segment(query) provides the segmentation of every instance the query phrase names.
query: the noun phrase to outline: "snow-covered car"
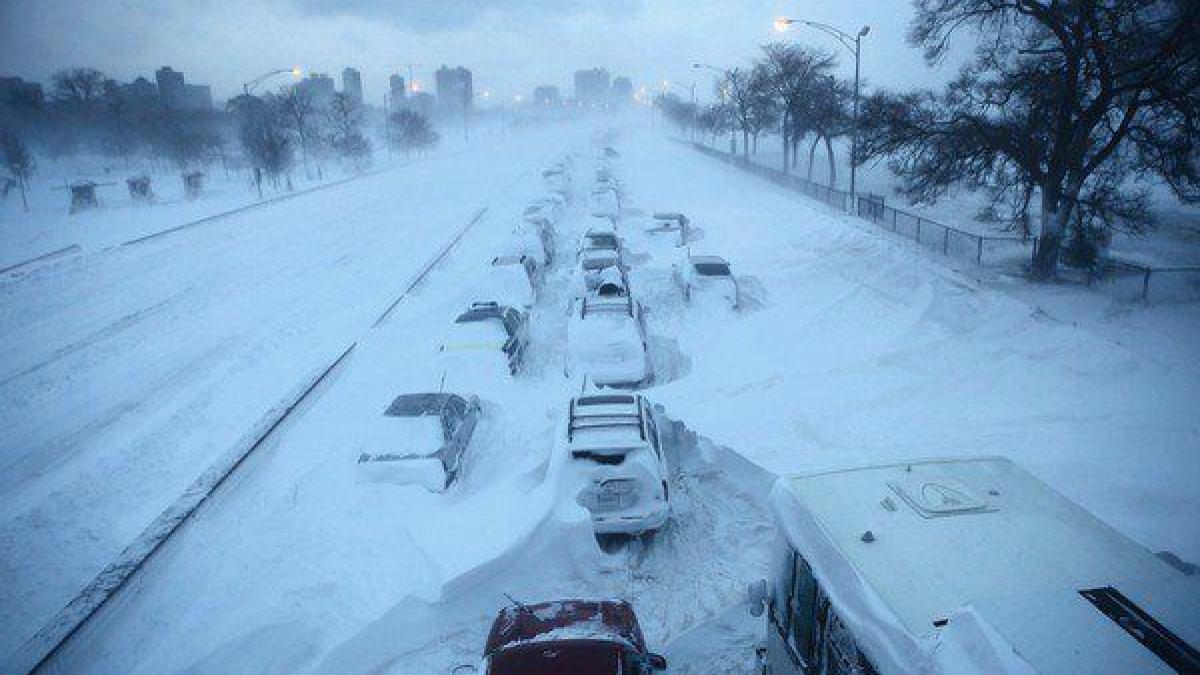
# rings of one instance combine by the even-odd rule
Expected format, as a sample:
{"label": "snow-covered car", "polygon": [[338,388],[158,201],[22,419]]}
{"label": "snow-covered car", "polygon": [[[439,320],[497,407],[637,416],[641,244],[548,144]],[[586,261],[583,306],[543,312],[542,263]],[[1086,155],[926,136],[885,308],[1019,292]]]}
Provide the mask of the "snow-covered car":
{"label": "snow-covered car", "polygon": [[749,586],[751,614],[766,612],[766,666],[773,675],[829,674],[1044,675],[1200,672],[1196,640],[1200,617],[1200,577],[1188,576],[1094,516],[1007,459],[992,457],[911,462],[779,478],[769,499],[778,533],[768,578]]}
{"label": "snow-covered car", "polygon": [[523,308],[528,311],[534,304],[536,291],[540,282],[540,273],[537,263],[528,256],[522,254],[498,256],[491,261],[490,272],[487,279],[488,295],[501,304]]}
{"label": "snow-covered car", "polygon": [[447,337],[440,348],[447,374],[457,381],[455,370],[468,372],[466,379],[482,370],[485,376],[495,376],[514,375],[520,371],[528,344],[528,315],[521,310],[493,302],[476,302],[465,312],[459,315],[451,326]]}
{"label": "snow-covered car", "polygon": [[655,212],[652,217],[646,220],[645,231],[650,234],[675,232],[677,236],[677,245],[681,246],[687,244],[690,221],[684,214],[676,212]]}
{"label": "snow-covered car", "polygon": [[525,222],[513,230],[513,242],[509,248],[513,254],[528,256],[536,262],[539,268],[547,268],[553,261],[553,255],[554,247],[552,230],[543,225]]}
{"label": "snow-covered car", "polygon": [[650,378],[649,361],[647,356],[642,307],[631,296],[599,298],[589,293],[575,304],[567,328],[567,353],[565,373],[568,377],[585,376],[597,386],[632,387],[646,382]]}
{"label": "snow-covered car", "polygon": [[466,453],[480,415],[479,400],[474,396],[462,396],[450,393],[419,393],[402,395],[396,398],[384,412],[382,421],[369,425],[369,436],[357,461],[359,479],[368,482],[380,482],[400,484],[419,484],[433,491],[443,491],[460,475]]}
{"label": "snow-covered car", "polygon": [[579,251],[591,249],[603,249],[617,251],[621,248],[620,238],[613,229],[600,226],[595,226],[587,229],[580,241]]}
{"label": "snow-covered car", "polygon": [[669,468],[655,417],[655,412],[642,396],[631,394],[593,394],[572,399],[569,406],[565,445],[571,475],[579,477],[580,487],[576,501],[590,512],[594,531],[600,534],[638,534],[659,529],[667,522],[670,512]]}
{"label": "snow-covered car", "polygon": [[739,306],[739,294],[738,285],[728,261],[718,256],[689,256],[682,263],[674,266],[673,277],[686,301],[690,301],[695,297],[710,296],[719,297],[735,309]]}
{"label": "snow-covered car", "polygon": [[[485,675],[649,675],[654,671],[666,670],[667,664],[665,657],[648,651],[643,634],[632,606],[623,600],[589,600],[573,599],[530,604],[518,603],[499,612],[492,625],[484,648],[483,667]],[[479,672],[474,665],[457,668],[456,673]]]}
{"label": "snow-covered car", "polygon": [[612,218],[618,217],[620,210],[620,198],[617,192],[610,188],[600,188],[592,191],[591,198],[591,214],[599,216],[604,216]]}

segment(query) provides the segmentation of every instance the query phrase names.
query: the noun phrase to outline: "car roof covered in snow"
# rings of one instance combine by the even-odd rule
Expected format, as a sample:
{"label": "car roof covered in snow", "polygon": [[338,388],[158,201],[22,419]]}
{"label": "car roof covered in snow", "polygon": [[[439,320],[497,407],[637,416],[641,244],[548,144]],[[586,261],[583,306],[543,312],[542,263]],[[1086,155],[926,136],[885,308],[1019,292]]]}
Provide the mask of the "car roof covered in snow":
{"label": "car roof covered in snow", "polygon": [[523,265],[527,257],[522,254],[508,254],[494,257],[491,264],[496,267],[503,266],[508,266]]}
{"label": "car roof covered in snow", "polygon": [[468,404],[467,400],[457,394],[449,393],[416,393],[397,396],[385,411],[385,416],[403,416],[442,415],[452,401],[458,401],[464,409]]}
{"label": "car roof covered in snow", "polygon": [[645,651],[644,639],[631,604],[621,600],[588,600],[572,599],[506,607],[500,611],[493,623],[485,647],[484,656],[492,655],[499,650],[521,644],[567,640],[602,640],[624,643],[640,651]]}
{"label": "car roof covered in snow", "polygon": [[728,261],[719,256],[713,255],[693,255],[688,258],[693,265],[704,264],[721,264],[728,265]]}
{"label": "car roof covered in snow", "polygon": [[571,400],[568,413],[567,441],[572,449],[607,447],[637,447],[646,443],[642,425],[642,413],[637,396],[626,394],[599,394],[578,397]]}
{"label": "car roof covered in snow", "polygon": [[[1160,659],[1133,640],[1079,591],[1126,585],[1136,594],[1129,582],[1158,586],[1190,581],[1167,564],[1004,457],[914,462],[826,472],[780,479],[772,495],[772,509],[788,539],[812,566],[814,573],[872,657],[883,662],[907,651],[914,659],[922,650],[917,643],[997,634],[1011,646],[998,652],[1010,654],[1022,641],[1021,655],[1044,657],[1040,663],[1021,661],[1038,673],[1100,672],[1073,658],[1067,671],[1054,666],[1055,641],[1071,641],[1094,651],[1088,659],[1116,658],[1125,651],[1135,654],[1136,672],[1156,672]],[[1158,620],[1200,631],[1200,586],[1192,583],[1190,611],[1159,601],[1154,605],[1168,614]],[[1049,632],[1031,636],[1027,621],[1036,615]],[[939,660],[961,653],[979,653],[979,644],[959,651],[943,647]],[[899,659],[898,672],[915,667],[911,660]],[[986,672],[956,666],[942,672]]]}

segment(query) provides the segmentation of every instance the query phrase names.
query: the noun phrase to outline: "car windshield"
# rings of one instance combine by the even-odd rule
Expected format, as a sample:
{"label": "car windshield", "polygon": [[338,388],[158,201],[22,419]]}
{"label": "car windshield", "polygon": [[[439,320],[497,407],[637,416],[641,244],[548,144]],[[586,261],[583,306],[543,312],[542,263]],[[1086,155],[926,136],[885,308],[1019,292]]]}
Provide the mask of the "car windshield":
{"label": "car windshield", "polygon": [[582,265],[585,270],[598,270],[610,267],[616,266],[618,259],[614,256],[606,255],[600,256],[592,255],[587,257],[582,261]]}
{"label": "car windshield", "polygon": [[731,272],[729,266],[724,263],[702,262],[700,263],[695,263],[694,267],[697,273],[702,276],[731,276]]}
{"label": "car windshield", "polygon": [[616,236],[608,233],[592,233],[587,236],[593,246],[599,248],[616,248],[618,244]]}

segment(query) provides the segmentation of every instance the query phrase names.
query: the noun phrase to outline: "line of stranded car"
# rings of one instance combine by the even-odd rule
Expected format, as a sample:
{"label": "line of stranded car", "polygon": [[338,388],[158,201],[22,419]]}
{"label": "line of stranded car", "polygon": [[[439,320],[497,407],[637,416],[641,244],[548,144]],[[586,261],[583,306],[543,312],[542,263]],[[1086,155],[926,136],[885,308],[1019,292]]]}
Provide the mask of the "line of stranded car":
{"label": "line of stranded car", "polygon": [[[749,585],[750,613],[767,618],[765,644],[757,653],[764,675],[1031,675],[1200,673],[1200,578],[1186,574],[1169,556],[1157,557],[1003,457],[901,463],[779,478],[769,500],[777,531],[768,578]],[[634,392],[615,389],[572,397],[558,442],[582,488],[576,500],[589,511],[595,532],[634,534],[660,529],[670,518],[670,469],[659,432],[662,410]],[[666,668],[666,659],[648,651],[632,606],[625,601],[578,599],[528,604],[511,601],[495,618],[484,649],[482,666],[488,675],[643,675]],[[568,334],[567,372],[607,387],[635,387],[649,379],[643,311],[631,293],[622,241],[617,232],[622,191],[607,162],[617,152],[602,150],[592,202],[594,216],[580,243]],[[364,453],[358,461],[400,472],[399,459],[431,489],[446,489],[460,472],[479,413],[478,399],[450,394],[420,394],[397,397],[384,416],[409,427],[380,429],[379,440],[405,438],[426,444],[414,454]],[[488,343],[486,349],[507,355],[509,373],[519,370],[527,315],[533,296],[515,294],[470,307],[459,319],[472,333],[443,346]],[[727,260],[688,254],[671,272],[686,302],[708,294],[738,308],[738,287]],[[569,191],[527,209],[526,222],[538,230],[521,240],[541,245],[493,262],[493,266],[523,269],[532,291],[552,254],[553,225]],[[689,223],[681,213],[656,213],[645,228],[648,234],[674,232],[685,247]],[[568,162],[544,173],[553,186],[569,185]],[[488,321],[504,328],[491,333],[474,324]],[[479,665],[455,666],[454,673],[478,672]]]}

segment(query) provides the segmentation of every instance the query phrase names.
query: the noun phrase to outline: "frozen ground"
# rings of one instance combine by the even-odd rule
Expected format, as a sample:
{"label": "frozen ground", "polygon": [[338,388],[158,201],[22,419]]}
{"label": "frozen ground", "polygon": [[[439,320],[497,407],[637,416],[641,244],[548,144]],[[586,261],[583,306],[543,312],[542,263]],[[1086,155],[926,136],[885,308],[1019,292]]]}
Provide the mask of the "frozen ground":
{"label": "frozen ground", "polygon": [[[431,163],[419,193],[426,217],[412,218],[383,176],[333,190],[301,209],[299,200],[264,211],[252,245],[227,247],[190,263],[183,237],[138,252],[120,269],[133,287],[176,285],[205,290],[213,318],[223,331],[198,333],[196,312],[171,312],[192,339],[163,325],[132,331],[142,342],[110,351],[126,359],[83,386],[133,393],[131,355],[168,353],[188,341],[202,351],[255,323],[276,340],[238,361],[240,369],[201,364],[205,382],[218,383],[193,415],[156,389],[81,456],[126,458],[90,475],[72,460],[39,469],[25,494],[68,500],[117,475],[132,493],[178,493],[159,483],[162,472],[183,479],[269,405],[245,410],[251,389],[269,401],[350,338],[361,342],[344,369],[186,525],[124,592],[71,641],[56,664],[65,672],[438,673],[479,656],[489,621],[508,593],[529,601],[571,596],[619,596],[633,600],[652,649],[664,651],[677,673],[747,674],[760,626],[738,604],[744,582],[762,575],[772,535],[763,506],[772,475],[902,458],[974,454],[1006,454],[1143,544],[1200,559],[1200,418],[1200,304],[1126,305],[1071,287],[1037,287],[972,268],[961,270],[911,244],[656,136],[636,132],[617,138],[614,169],[627,188],[620,228],[632,255],[631,287],[649,311],[649,342],[657,378],[645,394],[675,420],[668,446],[675,463],[672,522],[653,540],[602,550],[560,481],[552,449],[572,383],[561,379],[571,249],[587,218],[578,202],[563,215],[558,263],[534,309],[530,369],[515,381],[480,387],[485,412],[462,480],[445,496],[405,487],[356,484],[352,471],[361,420],[378,415],[396,394],[437,388],[436,346],[452,318],[472,297],[490,256],[512,239],[508,229],[540,187],[531,167],[575,148],[577,193],[585,194],[594,171],[593,148],[577,138],[547,133],[475,162]],[[9,592],[5,625],[36,625],[20,612],[60,576],[35,569],[62,549],[103,563],[103,550],[45,534],[44,513],[76,513],[92,503],[71,502],[9,521],[3,552]],[[681,301],[669,268],[681,255],[670,235],[644,235],[641,216],[653,210],[680,210],[693,219],[692,252],[724,255],[741,279],[743,310]],[[487,204],[490,213],[379,330],[364,330],[406,276],[395,268],[416,269],[472,208]],[[234,301],[215,253],[223,251],[248,269],[293,259],[266,302]],[[105,519],[75,528],[88,534],[144,516],[134,503],[111,496],[93,501],[113,505]],[[101,302],[66,302],[77,290],[51,292],[67,326]],[[45,366],[36,389],[68,390],[73,371]],[[193,445],[170,453],[151,442],[156,421]],[[32,354],[51,338],[47,328],[13,342]],[[413,222],[435,222],[433,237],[416,235]],[[363,210],[333,218],[343,198]],[[291,324],[274,310],[277,303],[294,303]],[[166,423],[173,418],[201,420],[189,431]],[[44,548],[16,558],[26,540]],[[216,229],[211,239],[249,237]],[[107,302],[126,293],[94,289]],[[25,312],[44,311],[30,294]],[[240,285],[261,282],[243,269]],[[336,223],[345,237],[324,238]]]}

